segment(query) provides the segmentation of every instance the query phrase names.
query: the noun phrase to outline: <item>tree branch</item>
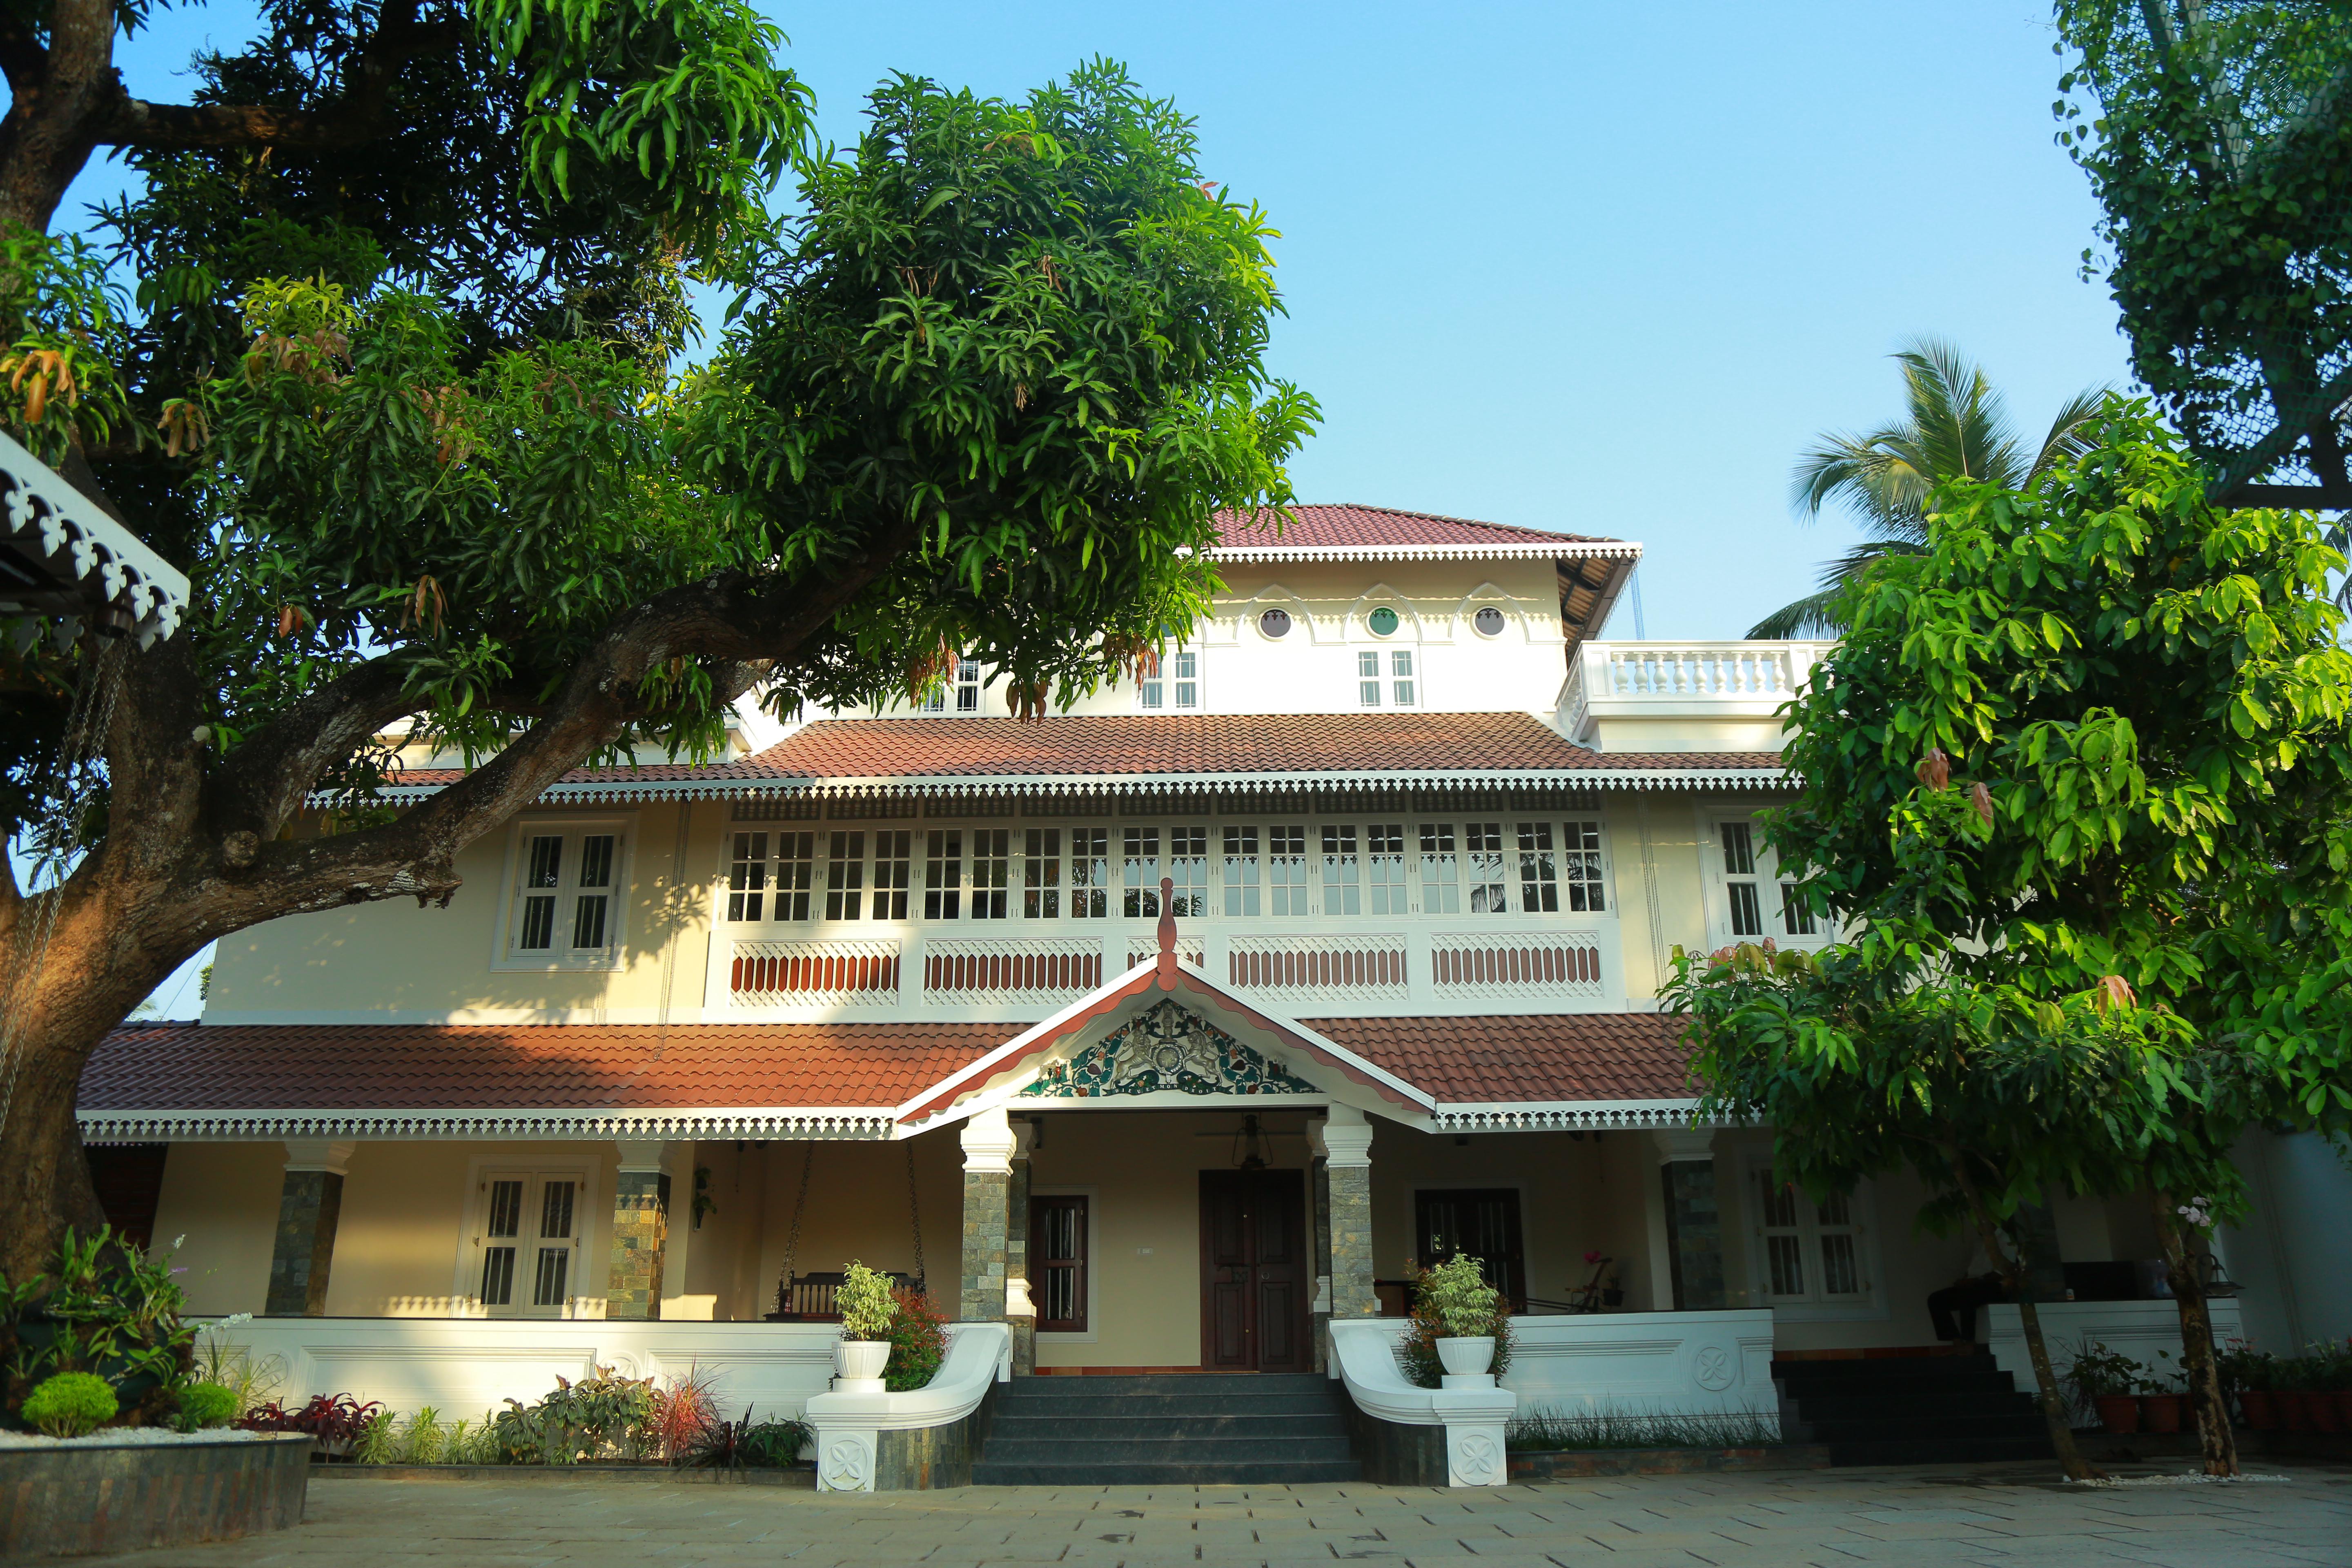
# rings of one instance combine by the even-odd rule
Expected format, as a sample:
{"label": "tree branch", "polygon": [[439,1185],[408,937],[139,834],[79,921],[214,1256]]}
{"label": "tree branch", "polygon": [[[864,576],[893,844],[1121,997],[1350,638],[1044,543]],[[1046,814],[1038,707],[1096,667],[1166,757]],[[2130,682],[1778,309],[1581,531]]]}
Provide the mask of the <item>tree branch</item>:
{"label": "tree branch", "polygon": [[0,68],[14,96],[36,89],[48,66],[48,51],[38,42],[22,15],[12,9],[0,15]]}

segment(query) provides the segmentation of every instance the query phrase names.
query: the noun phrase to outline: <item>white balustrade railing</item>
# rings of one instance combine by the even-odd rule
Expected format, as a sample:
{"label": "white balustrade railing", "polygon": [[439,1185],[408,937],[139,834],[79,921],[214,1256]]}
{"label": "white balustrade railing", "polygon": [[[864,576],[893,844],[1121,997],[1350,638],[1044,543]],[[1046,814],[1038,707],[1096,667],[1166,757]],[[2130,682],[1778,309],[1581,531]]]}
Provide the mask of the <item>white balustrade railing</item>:
{"label": "white balustrade railing", "polygon": [[897,1004],[900,996],[900,945],[893,941],[829,940],[801,941],[739,940],[734,942],[730,993],[736,1005],[770,1006],[827,1003]]}
{"label": "white balustrade railing", "polygon": [[1759,642],[1675,647],[1647,644],[1602,646],[1600,689],[1591,695],[1679,699],[1760,698],[1782,702],[1794,694],[1798,670],[1789,644]]}
{"label": "white balustrade railing", "polygon": [[927,939],[923,945],[923,991],[927,1001],[1021,1001],[1063,999],[1081,994],[1103,984],[1103,946],[1099,940],[1044,938],[981,940]]}
{"label": "white balustrade railing", "polygon": [[1360,935],[1234,935],[1227,942],[1228,983],[1238,988],[1293,994],[1300,997],[1405,998],[1410,990],[1407,939],[1397,933],[1368,933]]}
{"label": "white balustrade railing", "polygon": [[[1179,936],[1175,945],[1179,962],[1196,970],[1205,970],[1205,949],[1202,938]],[[1159,950],[1156,937],[1131,937],[1126,946],[1128,968],[1155,958]]]}
{"label": "white balustrade railing", "polygon": [[1528,994],[1540,993],[1584,998],[1601,998],[1606,990],[1603,952],[1598,932],[1566,932],[1534,935],[1444,935],[1432,939],[1432,980],[1440,997],[1499,994]]}

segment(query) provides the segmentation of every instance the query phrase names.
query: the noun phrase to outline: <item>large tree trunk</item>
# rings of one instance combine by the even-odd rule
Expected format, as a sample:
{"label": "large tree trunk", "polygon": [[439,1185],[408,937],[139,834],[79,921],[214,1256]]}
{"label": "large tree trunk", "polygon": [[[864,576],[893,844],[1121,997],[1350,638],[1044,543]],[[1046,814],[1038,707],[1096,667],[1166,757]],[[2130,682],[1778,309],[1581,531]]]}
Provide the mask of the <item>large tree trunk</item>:
{"label": "large tree trunk", "polygon": [[2204,1473],[2221,1478],[2239,1475],[2240,1467],[2226,1396],[2222,1389],[2200,1262],[2189,1245],[2172,1196],[2160,1188],[2150,1188],[2153,1211],[2181,1327],[2183,1372],[2189,1401],[2197,1422]]}
{"label": "large tree trunk", "polygon": [[2021,1329],[2035,1373],[2037,1399],[2057,1458],[2066,1478],[2083,1481],[2105,1476],[2083,1457],[2074,1438],[2068,1405],[2053,1367],[2021,1259],[2010,1253],[1956,1142],[1946,1146],[1946,1153],[1988,1258],[2008,1285],[2020,1308]]}

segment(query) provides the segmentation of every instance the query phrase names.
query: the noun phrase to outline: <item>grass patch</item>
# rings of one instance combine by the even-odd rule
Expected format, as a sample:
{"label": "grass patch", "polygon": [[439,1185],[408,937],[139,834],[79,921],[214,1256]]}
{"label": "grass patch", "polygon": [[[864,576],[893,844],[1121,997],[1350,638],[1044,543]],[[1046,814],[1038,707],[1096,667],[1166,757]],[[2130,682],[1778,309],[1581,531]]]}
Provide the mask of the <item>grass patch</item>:
{"label": "grass patch", "polygon": [[1620,1449],[1717,1449],[1777,1446],[1781,1440],[1777,1415],[1754,1412],[1683,1415],[1605,1410],[1573,1414],[1540,1408],[1517,1416],[1507,1426],[1507,1448],[1517,1452]]}

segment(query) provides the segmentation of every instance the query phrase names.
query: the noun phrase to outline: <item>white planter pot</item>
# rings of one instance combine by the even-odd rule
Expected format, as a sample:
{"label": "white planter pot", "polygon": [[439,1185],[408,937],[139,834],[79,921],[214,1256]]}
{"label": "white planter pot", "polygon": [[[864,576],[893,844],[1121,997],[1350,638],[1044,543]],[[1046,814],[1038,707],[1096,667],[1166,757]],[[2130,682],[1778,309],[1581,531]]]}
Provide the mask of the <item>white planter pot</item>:
{"label": "white planter pot", "polygon": [[893,1347],[889,1341],[844,1341],[839,1342],[836,1361],[839,1374],[835,1383],[835,1391],[846,1393],[878,1393],[884,1391],[883,1373]]}
{"label": "white planter pot", "polygon": [[1434,1342],[1444,1373],[1441,1379],[1442,1387],[1452,1388],[1492,1387],[1495,1381],[1488,1370],[1492,1363],[1496,1342],[1491,1336],[1476,1337],[1441,1337]]}

